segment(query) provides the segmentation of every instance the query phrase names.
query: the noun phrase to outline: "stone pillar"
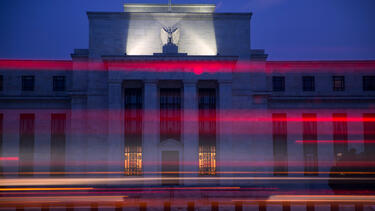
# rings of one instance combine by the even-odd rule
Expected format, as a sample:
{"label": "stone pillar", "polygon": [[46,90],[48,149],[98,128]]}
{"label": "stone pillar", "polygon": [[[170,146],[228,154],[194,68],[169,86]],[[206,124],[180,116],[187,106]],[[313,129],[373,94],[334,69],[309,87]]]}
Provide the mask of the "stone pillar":
{"label": "stone pillar", "polygon": [[122,84],[120,80],[110,80],[108,86],[108,164],[107,162],[108,167],[108,171],[123,171],[124,159],[124,139],[123,120],[122,103],[123,98],[122,95]]}
{"label": "stone pillar", "polygon": [[85,136],[86,128],[86,97],[78,93],[71,96],[71,102],[70,125],[71,131],[68,141],[67,139],[66,152],[66,160],[67,162],[66,171],[86,171],[87,157],[87,140]]}
{"label": "stone pillar", "polygon": [[143,139],[142,143],[143,153],[143,170],[146,177],[148,176],[153,177],[155,172],[160,171],[160,161],[156,159],[158,158],[157,153],[159,153],[158,149],[159,137],[159,113],[157,81],[155,80],[146,80],[144,83],[144,103],[143,126]]}
{"label": "stone pillar", "polygon": [[67,130],[66,150],[66,171],[86,171],[87,157],[87,138],[85,135],[87,128],[86,129],[87,107],[87,86],[88,62],[87,58],[72,58],[73,62],[72,81],[70,92],[71,102],[71,107],[70,118],[67,122],[70,126],[70,130],[71,131]]}
{"label": "stone pillar", "polygon": [[[232,131],[232,123],[230,120],[232,110],[232,81],[224,81],[219,81],[219,110],[217,114],[218,116],[219,124],[218,128],[219,128],[217,136],[218,137],[217,152],[217,160],[218,166],[217,171],[233,171],[232,165],[234,160],[235,155],[232,149],[233,148]],[[231,181],[222,181],[228,183]],[[226,174],[227,177],[232,175]]]}
{"label": "stone pillar", "polygon": [[190,176],[197,176],[199,169],[199,143],[198,112],[197,84],[195,80],[184,80],[184,96],[183,100],[184,104],[183,109],[183,145],[184,147],[182,165],[182,171],[195,172]]}

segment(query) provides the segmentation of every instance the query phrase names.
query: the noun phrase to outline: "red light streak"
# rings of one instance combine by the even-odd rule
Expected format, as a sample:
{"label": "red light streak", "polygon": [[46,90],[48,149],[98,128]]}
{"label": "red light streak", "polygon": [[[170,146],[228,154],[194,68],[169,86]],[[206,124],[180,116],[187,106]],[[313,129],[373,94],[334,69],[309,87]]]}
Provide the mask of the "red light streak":
{"label": "red light streak", "polygon": [[353,70],[366,72],[374,71],[375,67],[375,61],[269,61],[265,62],[243,61],[200,61],[196,60],[182,61],[151,61],[147,60],[129,61],[103,61],[105,62],[96,61],[84,62],[86,61],[74,62],[67,60],[18,60],[0,59],[0,69],[7,70],[27,70],[50,71],[69,71],[73,70],[94,71],[104,71],[151,72],[156,72],[160,73],[167,72],[182,72],[199,74],[206,73],[219,73],[244,72],[282,73],[295,72],[317,72],[315,71],[330,72],[353,72]]}
{"label": "red light streak", "polygon": [[0,157],[0,161],[18,161],[19,159],[19,157]]}
{"label": "red light streak", "polygon": [[318,144],[323,143],[337,143],[341,144],[350,143],[355,143],[359,144],[364,143],[375,143],[375,140],[296,140],[296,143],[320,143]]}

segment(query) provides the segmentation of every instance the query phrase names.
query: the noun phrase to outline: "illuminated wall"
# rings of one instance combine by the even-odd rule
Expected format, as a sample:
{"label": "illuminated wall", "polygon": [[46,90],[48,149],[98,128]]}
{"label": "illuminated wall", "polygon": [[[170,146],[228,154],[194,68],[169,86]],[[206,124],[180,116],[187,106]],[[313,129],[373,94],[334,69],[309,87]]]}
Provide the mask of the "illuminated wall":
{"label": "illuminated wall", "polygon": [[164,27],[176,27],[180,29],[180,33],[178,45],[179,49],[179,53],[187,53],[188,55],[203,56],[229,55],[233,56],[250,57],[250,23],[251,13],[236,14],[230,13],[214,13],[206,11],[200,12],[196,12],[196,10],[190,10],[174,12],[161,12],[155,8],[148,8],[146,5],[142,13],[138,7],[135,13],[133,10],[127,10],[123,13],[114,13],[88,12],[90,24],[90,40],[89,51],[91,57],[99,57],[103,55],[151,55],[162,52],[161,29]]}

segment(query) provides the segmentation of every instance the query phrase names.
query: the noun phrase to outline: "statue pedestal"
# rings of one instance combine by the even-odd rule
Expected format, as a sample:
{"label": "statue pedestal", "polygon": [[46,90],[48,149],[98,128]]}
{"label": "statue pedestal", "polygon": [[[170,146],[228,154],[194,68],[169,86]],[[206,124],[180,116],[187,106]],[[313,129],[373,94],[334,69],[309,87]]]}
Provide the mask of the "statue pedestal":
{"label": "statue pedestal", "polygon": [[187,56],[187,53],[178,53],[178,46],[170,42],[166,44],[163,47],[163,53],[155,53],[152,55],[157,56]]}

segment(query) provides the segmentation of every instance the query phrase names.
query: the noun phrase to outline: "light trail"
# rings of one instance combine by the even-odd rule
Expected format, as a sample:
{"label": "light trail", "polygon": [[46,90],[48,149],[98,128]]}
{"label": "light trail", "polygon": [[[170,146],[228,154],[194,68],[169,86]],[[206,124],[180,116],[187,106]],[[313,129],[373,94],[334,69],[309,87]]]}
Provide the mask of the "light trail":
{"label": "light trail", "polygon": [[369,202],[374,203],[375,201],[375,196],[361,195],[354,195],[356,196],[350,195],[272,195],[274,196],[270,196],[267,202],[283,202],[287,201],[294,202],[355,202],[364,203]]}
{"label": "light trail", "polygon": [[19,157],[0,157],[0,161],[18,161],[19,159]]}
{"label": "light trail", "polygon": [[75,190],[92,190],[95,188],[90,188],[91,187],[87,188],[0,188],[0,191],[58,191]]}
{"label": "light trail", "polygon": [[[218,171],[215,173],[220,174],[276,174],[331,174],[343,174],[341,173],[350,174],[365,174],[369,175],[374,174],[375,176],[375,172],[369,171],[368,172],[362,171],[342,171],[338,172],[332,171],[306,171],[308,172],[302,171]],[[63,174],[68,175],[94,175],[107,174],[111,175],[112,174],[117,174],[122,175],[125,173],[122,171],[112,171],[110,172],[3,172],[4,175],[20,175],[18,174],[25,175],[59,175]],[[151,172],[146,171],[142,173],[144,174],[142,175],[164,174],[175,174],[177,173],[182,175],[187,174],[198,174],[201,172],[197,171],[193,171],[163,172],[159,171]]]}
{"label": "light trail", "polygon": [[355,143],[359,144],[366,143],[375,143],[375,140],[297,140],[294,142],[299,143],[320,143],[318,144],[325,143],[337,143],[341,144],[350,143]]}
{"label": "light trail", "polygon": [[354,181],[371,181],[375,180],[375,177],[367,177],[363,178],[351,177],[346,178],[338,177],[339,178],[331,177],[279,177],[273,176],[275,177],[155,177],[133,178],[44,178],[14,179],[8,179],[8,178],[0,180],[0,186],[36,186],[59,185],[83,185],[106,184],[133,184],[147,182],[159,182],[163,180],[166,181],[170,180],[171,181],[181,180],[188,181],[226,181],[230,180],[245,181],[261,181],[265,180],[274,181],[324,181],[331,180]]}
{"label": "light trail", "polygon": [[[204,73],[232,73],[233,71],[240,72],[259,72],[268,74],[273,73],[306,72],[326,71],[343,73],[355,70],[363,72],[372,72],[375,68],[375,61],[269,61],[265,62],[243,61],[200,61],[196,60],[184,61],[159,61],[155,60],[151,61],[142,60],[134,61],[92,61],[88,62],[82,61],[78,62],[74,62],[70,60],[18,60],[0,59],[0,69],[5,70],[62,71],[116,71],[137,72],[154,72],[163,73],[178,72],[193,73],[198,75]],[[104,66],[109,63],[112,65],[109,70]]]}

